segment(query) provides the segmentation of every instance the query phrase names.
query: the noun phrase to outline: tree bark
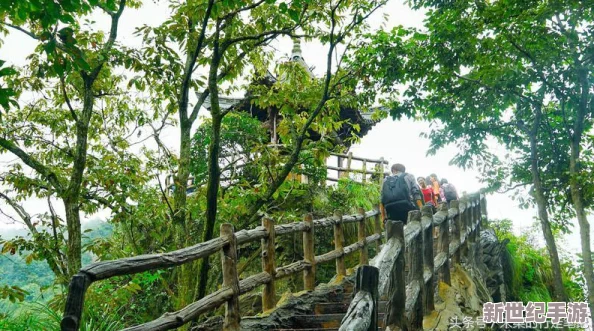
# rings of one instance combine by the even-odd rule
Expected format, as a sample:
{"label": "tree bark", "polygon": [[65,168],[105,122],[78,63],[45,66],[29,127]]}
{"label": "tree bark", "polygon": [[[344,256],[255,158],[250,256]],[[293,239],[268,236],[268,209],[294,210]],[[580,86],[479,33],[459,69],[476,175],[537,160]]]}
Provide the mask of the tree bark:
{"label": "tree bark", "polygon": [[570,168],[570,183],[571,197],[578,221],[580,232],[582,251],[582,257],[584,264],[584,275],[588,291],[588,300],[591,316],[594,316],[594,274],[591,251],[590,240],[590,225],[586,215],[584,200],[580,178],[581,170],[579,164],[582,135],[583,135],[585,118],[588,111],[589,90],[590,86],[588,79],[588,71],[576,60],[578,66],[577,73],[581,88],[580,102],[579,103],[571,137]]}
{"label": "tree bark", "polygon": [[67,254],[67,277],[69,278],[81,269],[81,231],[80,216],[78,204],[78,201],[68,198],[63,200],[67,225],[68,238],[66,256]]}
{"label": "tree bark", "polygon": [[186,119],[180,117],[180,151],[178,167],[178,171],[175,178],[174,205],[174,210],[173,221],[177,229],[176,244],[179,250],[187,245],[186,217],[187,213],[187,184],[189,176],[189,171],[191,139],[191,123]]}
{"label": "tree bark", "polygon": [[[218,195],[220,180],[219,158],[220,154],[220,132],[223,115],[220,110],[217,80],[217,75],[221,57],[219,46],[219,29],[218,26],[213,43],[213,56],[210,66],[208,84],[208,88],[210,96],[212,123],[211,140],[209,146],[208,161],[208,176],[206,201],[207,199],[205,225],[203,229],[202,242],[212,239],[216,219],[218,203]],[[196,299],[202,299],[206,294],[208,279],[209,262],[208,258],[204,258],[200,265],[199,280]]]}
{"label": "tree bark", "polygon": [[75,153],[72,170],[68,186],[62,198],[65,209],[68,237],[67,248],[68,274],[68,278],[76,274],[81,267],[81,233],[80,210],[79,203],[84,171],[86,167],[89,125],[94,106],[93,85],[95,78],[87,77],[84,80],[83,108],[80,115],[76,120],[76,142]]}
{"label": "tree bark", "polygon": [[[189,176],[190,147],[191,145],[191,123],[180,114],[180,150],[178,167],[178,171],[175,178],[174,201],[174,206],[172,219],[175,230],[175,241],[176,249],[180,249],[189,246],[187,226],[187,184]],[[196,267],[194,263],[179,266],[179,271],[177,274],[176,280],[179,291],[175,299],[175,308],[180,309],[192,302],[192,292],[193,284],[195,284],[192,280],[192,271]]]}
{"label": "tree bark", "polygon": [[535,194],[535,198],[536,202],[540,221],[548,252],[550,257],[553,276],[554,298],[558,301],[568,302],[568,298],[563,283],[561,269],[558,253],[554,237],[552,232],[547,209],[547,201],[543,189],[538,161],[538,157],[537,136],[542,117],[541,105],[535,105],[536,109],[533,126],[528,134],[530,135],[531,171]]}

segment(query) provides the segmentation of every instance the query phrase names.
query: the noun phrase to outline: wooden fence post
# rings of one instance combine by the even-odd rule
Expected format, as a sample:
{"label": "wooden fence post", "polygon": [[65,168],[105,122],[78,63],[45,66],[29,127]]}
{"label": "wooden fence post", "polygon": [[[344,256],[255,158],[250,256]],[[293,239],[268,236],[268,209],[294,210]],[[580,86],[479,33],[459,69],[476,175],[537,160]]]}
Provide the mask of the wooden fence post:
{"label": "wooden fence post", "polygon": [[344,259],[344,237],[342,225],[342,213],[339,211],[335,211],[334,214],[335,223],[334,226],[334,236],[335,250],[343,253],[336,260],[336,269],[337,279],[342,279],[346,274],[346,269]]}
{"label": "wooden fence post", "polygon": [[223,277],[223,287],[230,287],[233,291],[233,295],[225,304],[225,313],[223,326],[223,330],[230,331],[240,330],[240,319],[239,296],[240,291],[236,265],[237,259],[237,241],[234,232],[233,224],[226,223],[220,225],[220,236],[229,239],[229,244],[223,247],[221,251],[221,258]]}
{"label": "wooden fence post", "polygon": [[[381,224],[381,211],[379,203],[377,207],[377,212],[378,212],[374,217],[374,230],[375,234],[377,234],[381,235],[382,231]],[[380,251],[380,247],[382,242],[381,237],[376,243],[376,253],[377,255]]]}
{"label": "wooden fence post", "polygon": [[366,170],[366,160],[363,160],[362,163],[362,183],[366,183],[366,179],[367,175]]}
{"label": "wooden fence post", "polygon": [[68,292],[64,314],[61,324],[61,330],[66,331],[78,331],[80,326],[82,313],[84,305],[84,299],[87,288],[91,285],[91,278],[85,273],[79,272],[73,276],[69,284]]}
{"label": "wooden fence post", "polygon": [[[440,206],[440,211],[446,212],[448,215],[440,225],[439,228],[437,251],[438,254],[443,253],[445,254],[445,261],[443,265],[439,270],[438,275],[438,280],[443,282],[451,286],[450,267],[449,257],[450,231],[450,219],[449,214],[452,214],[448,210],[447,205],[444,204]],[[450,210],[453,211],[458,212],[458,201],[451,201],[450,204]]]}
{"label": "wooden fence post", "polygon": [[483,217],[484,215],[485,219],[488,219],[487,206],[487,204],[485,196],[484,195],[480,197],[479,196],[480,202],[481,220],[482,223]]}
{"label": "wooden fence post", "polygon": [[[452,257],[452,264],[460,264],[460,256],[461,256],[460,252],[462,248],[461,245],[461,238],[462,218],[464,217],[463,213],[459,213],[461,209],[464,209],[465,204],[463,201],[459,201],[456,205],[457,212],[453,219],[452,230],[452,236],[451,241],[458,241],[459,247],[454,253]],[[450,204],[451,207],[454,201],[453,200]]]}
{"label": "wooden fence post", "polygon": [[314,227],[313,218],[311,214],[307,214],[304,219],[305,224],[309,225],[309,229],[303,232],[303,242],[304,260],[311,265],[303,271],[304,283],[304,289],[308,291],[313,291],[315,288],[315,276],[316,266],[315,262],[314,239]]}
{"label": "wooden fence post", "polygon": [[465,238],[464,244],[460,248],[460,256],[467,260],[469,253],[470,238],[469,227],[470,220],[472,216],[472,212],[471,203],[470,199],[466,198],[463,198],[464,210],[460,220],[461,226],[460,234],[461,238]]}
{"label": "wooden fence post", "polygon": [[[423,267],[423,234],[421,222],[421,213],[418,211],[411,211],[409,215],[407,224],[418,223],[421,229],[417,236],[411,240],[409,252],[411,260],[410,261],[410,280],[412,284],[416,283],[419,289],[415,302],[411,312],[409,323],[412,330],[422,330],[423,315],[423,298],[424,294]],[[413,300],[413,298],[406,298],[409,300]]]}
{"label": "wooden fence post", "polygon": [[359,215],[363,218],[358,222],[358,241],[362,243],[363,247],[362,245],[360,252],[359,265],[368,265],[369,263],[368,254],[368,250],[366,240],[367,235],[366,232],[366,226],[365,209],[359,207],[358,211]]}
{"label": "wooden fence post", "polygon": [[274,221],[269,218],[262,218],[262,225],[266,230],[269,235],[265,238],[261,239],[262,251],[262,267],[263,271],[271,275],[271,281],[264,286],[262,294],[262,305],[263,311],[274,309],[276,304],[275,277],[275,234]]}
{"label": "wooden fence post", "polygon": [[[343,160],[344,160],[342,156],[337,156],[337,168],[339,168],[339,169],[343,167]],[[343,171],[339,170],[337,172],[337,179],[338,179],[342,178],[343,174]]]}
{"label": "wooden fence post", "polygon": [[386,240],[388,241],[393,238],[400,242],[401,248],[388,278],[389,282],[388,293],[388,300],[385,326],[394,326],[402,330],[405,330],[405,304],[406,300],[405,265],[405,253],[404,226],[403,222],[400,221],[386,220]]}
{"label": "wooden fence post", "polygon": [[350,152],[348,153],[347,164],[346,177],[349,178],[350,176],[351,169],[352,157],[352,152]]}
{"label": "wooden fence post", "polygon": [[475,217],[473,226],[474,228],[474,238],[475,242],[479,243],[478,247],[479,245],[480,247],[480,239],[481,219],[482,219],[481,214],[481,202],[478,196],[477,197],[475,201],[475,205],[474,210],[475,210],[474,217]]}
{"label": "wooden fence post", "polygon": [[371,322],[368,331],[377,331],[378,327],[379,295],[378,296],[379,270],[372,266],[367,265],[363,265],[358,267],[356,277],[355,290],[354,294],[360,291],[365,291],[371,294],[373,302],[373,308],[371,318]]}
{"label": "wooden fence post", "polygon": [[474,221],[476,222],[475,229],[475,236],[477,244],[476,252],[479,259],[482,259],[482,247],[480,243],[480,236],[482,221],[482,205],[484,200],[482,200],[479,194],[477,197],[477,203],[478,201],[476,208],[477,211],[476,218],[478,218]]}
{"label": "wooden fence post", "polygon": [[466,210],[467,208],[466,215],[464,225],[463,224],[465,231],[466,239],[463,252],[466,259],[470,256],[471,252],[471,246],[473,242],[472,224],[474,208],[472,202],[472,197],[468,197],[466,201]]}
{"label": "wooden fence post", "polygon": [[468,249],[466,259],[467,257],[467,261],[470,261],[474,252],[476,240],[475,233],[476,235],[474,223],[475,221],[476,208],[474,198],[470,197],[467,203],[468,212],[467,219],[467,240],[468,244],[466,246]]}
{"label": "wooden fence post", "polygon": [[380,158],[380,162],[377,166],[378,172],[378,182],[380,186],[380,190],[383,184],[384,174],[384,158],[382,157]]}
{"label": "wooden fence post", "polygon": [[424,288],[423,305],[425,315],[430,314],[434,309],[434,263],[433,240],[433,208],[430,206],[424,206],[422,209],[422,225],[423,233],[422,231],[423,239],[423,256],[424,274],[426,273],[430,276],[426,281],[423,275]]}

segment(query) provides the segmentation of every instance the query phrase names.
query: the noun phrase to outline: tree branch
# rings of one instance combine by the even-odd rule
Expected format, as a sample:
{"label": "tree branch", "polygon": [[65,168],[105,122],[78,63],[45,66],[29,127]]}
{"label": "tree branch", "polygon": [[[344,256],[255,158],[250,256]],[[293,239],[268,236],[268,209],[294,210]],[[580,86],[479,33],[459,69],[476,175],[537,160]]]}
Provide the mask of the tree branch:
{"label": "tree branch", "polygon": [[[183,125],[185,121],[190,120],[187,115],[187,109],[191,77],[198,57],[202,49],[206,35],[206,31],[211,12],[214,5],[214,0],[209,0],[203,21],[202,22],[200,34],[197,41],[196,46],[192,52],[188,54],[182,78],[182,83],[180,88],[179,111],[181,124]],[[197,116],[198,111],[195,106],[192,115],[193,120],[190,121],[190,127]],[[197,108],[199,109],[201,105]]]}
{"label": "tree branch", "polygon": [[[41,38],[35,34],[19,26],[4,22],[0,22],[0,24],[4,25],[11,28],[21,32],[36,40],[41,41]],[[56,49],[57,48],[65,52],[67,52],[66,48],[64,48],[63,44],[58,41],[55,37],[55,31],[53,37],[51,38],[55,40]]]}
{"label": "tree branch", "polygon": [[256,35],[243,36],[231,39],[226,40],[221,47],[223,53],[226,48],[232,45],[239,42],[251,40],[259,40],[265,37],[272,35],[279,36],[277,35],[289,34],[298,27],[296,24],[295,26],[288,28],[267,31]]}
{"label": "tree branch", "polygon": [[565,93],[556,86],[549,82],[549,80],[545,77],[541,67],[537,63],[535,57],[523,48],[512,39],[508,34],[503,34],[506,38],[514,48],[515,48],[525,57],[532,63],[538,76],[542,81],[546,85],[555,91],[559,96],[563,98],[563,99],[567,97]]}
{"label": "tree branch", "polygon": [[44,165],[39,162],[26,152],[16,145],[11,141],[7,140],[0,136],[0,147],[1,147],[9,151],[16,156],[27,165],[32,168],[48,180],[60,195],[63,191],[63,188],[57,176],[54,172]]}
{"label": "tree branch", "polygon": [[64,263],[65,258],[63,254],[60,249],[60,243],[57,234],[57,228],[60,223],[60,219],[57,215],[55,211],[51,202],[51,198],[49,195],[47,198],[48,206],[50,211],[52,222],[52,230],[54,241],[54,252],[56,255],[54,258],[57,266],[60,270],[63,275],[66,270]]}
{"label": "tree branch", "polygon": [[[113,211],[117,211],[118,207],[112,203],[107,199],[104,197],[100,196],[95,193],[90,192],[86,192],[82,194],[82,197],[88,200],[96,201],[97,202]],[[129,214],[131,214],[131,212],[128,207],[122,204],[119,204],[121,210]]]}
{"label": "tree branch", "polygon": [[4,199],[13,209],[19,216],[23,221],[29,230],[34,235],[38,233],[37,229],[33,225],[31,216],[26,212],[24,208],[2,192],[0,192],[0,198]]}
{"label": "tree branch", "polygon": [[170,212],[171,218],[172,220],[175,214],[167,196],[166,195],[162,185],[160,181],[160,179],[158,175],[155,175],[157,179],[162,196],[166,203]]}
{"label": "tree branch", "polygon": [[75,111],[72,106],[69,98],[66,91],[65,82],[63,75],[61,75],[60,78],[61,85],[61,89],[63,94],[63,96],[71,114],[75,122],[78,122],[78,116],[77,116]]}
{"label": "tree branch", "polygon": [[88,77],[93,82],[97,77],[103,66],[109,58],[107,52],[108,54],[114,44],[117,37],[118,32],[119,20],[121,16],[126,5],[126,0],[120,0],[117,12],[114,13],[110,13],[111,19],[111,24],[109,36],[101,51],[99,52],[103,54],[103,58],[96,66]]}
{"label": "tree branch", "polygon": [[23,33],[36,40],[40,40],[40,38],[38,36],[31,32],[19,26],[14,25],[4,22],[0,22],[0,24],[7,26],[11,28],[19,31]]}
{"label": "tree branch", "polygon": [[244,11],[250,10],[255,8],[259,6],[265,2],[267,0],[261,0],[252,4],[238,9],[227,14],[220,19],[223,20],[223,21],[233,17],[238,14]]}

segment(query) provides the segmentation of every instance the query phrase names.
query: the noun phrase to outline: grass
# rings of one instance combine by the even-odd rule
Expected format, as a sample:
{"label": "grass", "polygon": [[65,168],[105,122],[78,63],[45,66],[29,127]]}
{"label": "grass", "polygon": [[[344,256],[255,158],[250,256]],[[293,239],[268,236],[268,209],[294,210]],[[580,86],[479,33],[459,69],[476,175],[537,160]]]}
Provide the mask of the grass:
{"label": "grass", "polygon": [[[56,331],[60,330],[60,322],[62,317],[62,313],[51,308],[49,305],[40,303],[23,303],[16,309],[8,313],[4,318],[0,318],[0,330],[7,331],[22,331],[26,330],[45,331]],[[107,315],[99,309],[94,309],[91,307],[85,307],[83,322],[80,327],[80,331],[111,331],[120,330],[125,327],[121,322],[118,316],[114,315]]]}

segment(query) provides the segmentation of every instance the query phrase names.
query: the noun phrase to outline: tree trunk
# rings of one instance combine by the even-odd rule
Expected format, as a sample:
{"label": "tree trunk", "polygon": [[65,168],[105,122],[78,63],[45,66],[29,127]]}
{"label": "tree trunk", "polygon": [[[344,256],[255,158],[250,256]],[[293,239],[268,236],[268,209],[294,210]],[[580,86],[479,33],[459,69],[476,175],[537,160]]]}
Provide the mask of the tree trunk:
{"label": "tree trunk", "polygon": [[89,123],[93,112],[94,99],[92,87],[95,79],[87,78],[84,82],[83,109],[78,118],[75,118],[76,124],[76,144],[73,165],[68,186],[63,195],[63,201],[65,209],[68,237],[67,247],[68,275],[69,278],[78,272],[81,267],[81,227],[79,202],[84,171],[86,167],[88,140]]}
{"label": "tree trunk", "polygon": [[580,179],[581,170],[579,165],[581,142],[584,129],[584,124],[586,115],[589,109],[588,105],[590,84],[588,78],[589,73],[576,58],[576,63],[578,64],[577,73],[581,88],[580,99],[573,127],[573,133],[571,136],[570,171],[570,183],[571,197],[578,221],[580,232],[582,251],[582,256],[584,264],[584,275],[588,292],[588,300],[591,316],[594,316],[594,272],[593,268],[590,241],[590,225],[586,215],[584,201]]}
{"label": "tree trunk", "polygon": [[[209,145],[208,160],[208,177],[206,199],[207,199],[206,210],[206,219],[202,235],[202,243],[213,238],[213,233],[216,220],[218,204],[218,196],[220,180],[219,158],[220,154],[220,134],[222,119],[225,114],[222,114],[219,104],[219,99],[217,81],[217,77],[220,60],[219,43],[219,32],[217,27],[217,31],[213,45],[213,57],[211,61],[209,73],[208,88],[210,96],[212,123],[211,140]],[[196,300],[203,298],[206,294],[208,281],[209,259],[204,257],[201,262],[200,266],[198,287],[196,293]]]}
{"label": "tree trunk", "polygon": [[63,200],[67,224],[68,239],[67,244],[67,273],[68,280],[81,269],[81,229],[79,208],[77,200],[71,201],[73,200],[68,198]]}
{"label": "tree trunk", "polygon": [[189,171],[191,139],[191,126],[186,119],[180,118],[180,152],[178,164],[178,171],[175,177],[174,184],[175,184],[174,193],[174,210],[173,221],[176,228],[176,248],[180,249],[187,246],[187,226],[186,222],[187,212],[187,184],[189,177]]}
{"label": "tree trunk", "polygon": [[594,316],[594,274],[592,260],[590,241],[590,225],[586,215],[583,197],[581,190],[581,185],[578,178],[579,178],[580,170],[578,164],[580,150],[580,141],[582,140],[574,136],[571,143],[570,166],[570,186],[572,202],[576,213],[580,230],[583,264],[584,262],[584,275],[588,292],[588,300],[591,316]]}
{"label": "tree trunk", "polygon": [[[220,137],[221,117],[218,115],[212,117],[213,123],[211,141],[209,147],[207,195],[206,223],[203,229],[202,242],[205,242],[213,238],[213,233],[216,220],[218,201],[217,202],[220,179],[220,171],[218,162],[220,151]],[[206,294],[208,279],[209,262],[208,258],[204,258],[201,263],[200,268],[200,275],[196,299],[202,299]]]}
{"label": "tree trunk", "polygon": [[[174,182],[175,186],[174,191],[174,215],[172,215],[173,224],[175,229],[175,241],[176,249],[180,249],[188,246],[187,215],[187,184],[189,176],[190,149],[191,143],[191,126],[186,119],[180,117],[180,151],[178,169]],[[180,309],[191,303],[192,298],[193,278],[194,264],[191,263],[180,266],[177,273],[176,281],[178,290],[174,305],[176,309]]]}
{"label": "tree trunk", "polygon": [[547,201],[543,191],[538,160],[537,137],[542,115],[540,105],[536,107],[536,112],[532,129],[530,133],[531,171],[534,186],[536,202],[540,221],[548,252],[550,257],[553,276],[554,297],[556,301],[568,302],[568,298],[564,287],[558,253],[554,237],[551,229],[547,207]]}

